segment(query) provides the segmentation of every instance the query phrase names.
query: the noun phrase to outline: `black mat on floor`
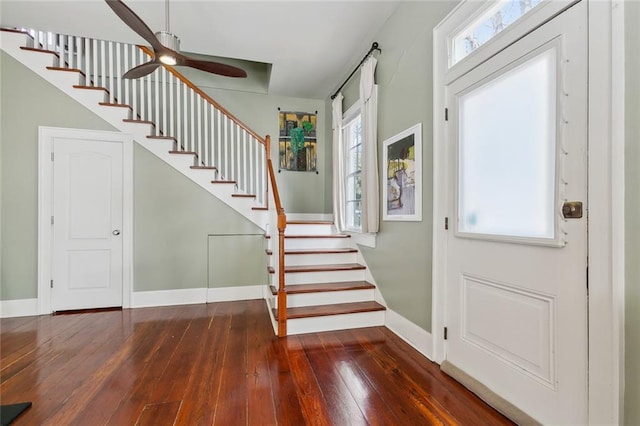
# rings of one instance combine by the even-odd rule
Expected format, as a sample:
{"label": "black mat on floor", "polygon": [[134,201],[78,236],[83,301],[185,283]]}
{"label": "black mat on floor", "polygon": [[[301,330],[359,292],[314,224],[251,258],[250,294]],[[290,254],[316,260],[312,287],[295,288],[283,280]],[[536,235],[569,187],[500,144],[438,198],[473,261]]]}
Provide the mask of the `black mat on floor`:
{"label": "black mat on floor", "polygon": [[32,406],[32,402],[24,402],[26,403],[21,403],[5,405],[0,405],[0,425],[4,426],[8,425],[26,410]]}

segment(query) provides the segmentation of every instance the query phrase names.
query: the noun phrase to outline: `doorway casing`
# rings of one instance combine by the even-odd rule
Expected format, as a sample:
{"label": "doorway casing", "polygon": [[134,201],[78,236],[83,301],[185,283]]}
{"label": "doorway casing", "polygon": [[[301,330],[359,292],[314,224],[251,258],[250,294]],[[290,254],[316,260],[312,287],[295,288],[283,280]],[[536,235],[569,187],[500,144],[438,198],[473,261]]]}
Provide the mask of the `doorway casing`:
{"label": "doorway casing", "polygon": [[122,307],[128,309],[131,305],[131,300],[133,277],[133,140],[131,136],[120,132],[100,131],[39,126],[38,164],[38,293],[37,297],[39,314],[52,314],[51,291],[52,269],[52,226],[51,222],[52,208],[53,184],[52,180],[53,172],[52,162],[53,142],[56,138],[98,140],[107,143],[121,143],[123,147],[123,221],[122,234],[123,252],[122,273],[123,284]]}

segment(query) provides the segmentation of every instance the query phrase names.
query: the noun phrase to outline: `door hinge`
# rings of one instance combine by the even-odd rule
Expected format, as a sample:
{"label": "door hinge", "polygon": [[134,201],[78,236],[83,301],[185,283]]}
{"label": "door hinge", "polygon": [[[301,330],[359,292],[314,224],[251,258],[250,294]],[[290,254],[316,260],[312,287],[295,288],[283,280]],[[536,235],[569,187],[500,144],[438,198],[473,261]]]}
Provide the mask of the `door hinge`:
{"label": "door hinge", "polygon": [[53,280],[51,280],[50,283],[50,288],[53,288]]}
{"label": "door hinge", "polygon": [[51,152],[51,160],[53,163],[54,159],[54,152]]}
{"label": "door hinge", "polygon": [[586,270],[586,286],[587,292],[589,289],[589,268],[587,265]]}
{"label": "door hinge", "polygon": [[448,331],[447,327],[444,327],[444,340],[447,340],[448,338]]}
{"label": "door hinge", "polygon": [[51,216],[51,225],[54,225],[54,216]]}
{"label": "door hinge", "polygon": [[445,108],[445,121],[448,121],[448,108]]}
{"label": "door hinge", "polygon": [[444,229],[447,230],[449,229],[449,226],[448,217],[445,217],[444,225]]}

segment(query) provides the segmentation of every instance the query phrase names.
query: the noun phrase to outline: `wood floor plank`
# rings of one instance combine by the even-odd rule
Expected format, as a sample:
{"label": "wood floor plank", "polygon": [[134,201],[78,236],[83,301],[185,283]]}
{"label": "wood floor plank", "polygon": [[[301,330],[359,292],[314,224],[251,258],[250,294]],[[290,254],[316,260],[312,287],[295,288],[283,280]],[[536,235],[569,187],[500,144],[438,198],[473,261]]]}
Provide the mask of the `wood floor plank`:
{"label": "wood floor plank", "polygon": [[248,416],[247,396],[247,319],[244,310],[246,306],[233,305],[231,321],[227,341],[227,345],[220,373],[221,377],[220,386],[223,390],[218,393],[215,408],[214,425],[246,424]]}
{"label": "wood floor plank", "polygon": [[277,421],[274,402],[275,396],[272,388],[270,366],[267,348],[276,337],[272,334],[271,324],[263,320],[265,305],[261,302],[249,304],[251,309],[247,313],[247,320],[248,330],[246,347],[247,351],[248,393],[248,413],[247,424],[277,425]]}
{"label": "wood floor plank", "polygon": [[512,424],[438,369],[438,365],[425,358],[385,327],[377,327],[276,338],[263,300],[92,313],[0,320],[0,399],[5,403],[32,401],[34,406],[16,420],[15,425],[151,425],[337,425]]}
{"label": "wood floor plank", "polygon": [[175,421],[176,415],[180,407],[181,401],[176,401],[172,402],[165,402],[150,404],[145,406],[138,420],[135,424],[137,426],[150,426],[169,425],[173,425]]}
{"label": "wood floor plank", "polygon": [[209,312],[209,324],[206,339],[201,344],[194,362],[200,367],[192,372],[175,424],[194,425],[212,425],[214,418],[215,406],[220,388],[220,378],[219,369],[223,362],[232,316],[232,303],[217,303],[207,305]]}
{"label": "wood floor plank", "polygon": [[308,360],[312,367],[319,386],[326,401],[327,409],[332,424],[336,424],[367,425],[368,423],[358,404],[343,380],[339,371],[328,355],[333,350],[325,351],[317,334],[316,333],[299,336],[300,342],[304,349]]}
{"label": "wood floor plank", "polygon": [[366,375],[361,372],[357,365],[356,361],[348,351],[335,333],[319,333],[319,339],[325,351],[325,355],[331,364],[338,367],[338,371],[342,379],[356,400],[368,423],[373,426],[382,425],[392,425],[401,424],[399,419],[395,415],[383,395],[379,393]]}

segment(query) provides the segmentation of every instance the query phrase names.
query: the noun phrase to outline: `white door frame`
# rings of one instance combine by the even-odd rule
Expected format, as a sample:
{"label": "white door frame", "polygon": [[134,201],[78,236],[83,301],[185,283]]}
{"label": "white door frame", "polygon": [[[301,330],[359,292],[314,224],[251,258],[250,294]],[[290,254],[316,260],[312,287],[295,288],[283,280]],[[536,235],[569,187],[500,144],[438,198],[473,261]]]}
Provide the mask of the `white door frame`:
{"label": "white door frame", "polygon": [[[589,320],[589,424],[620,424],[623,418],[624,372],[624,147],[624,0],[588,0],[589,30],[589,89],[588,129],[589,147],[588,182]],[[434,134],[433,151],[434,179],[433,232],[432,319],[433,359],[440,364],[445,358],[444,329],[445,325],[446,242],[447,238],[444,222],[447,215],[447,178],[446,159],[447,152],[444,116],[445,101],[444,92],[447,61],[446,41],[448,36],[460,23],[461,14],[471,15],[480,7],[477,1],[462,1],[434,30]],[[482,54],[467,57],[469,63],[479,62],[503,48],[515,34],[507,34],[508,29]],[[559,6],[563,2],[550,2],[541,16]],[[535,15],[524,26],[535,27]],[[454,14],[458,20],[455,25],[450,19]]]}
{"label": "white door frame", "polygon": [[38,174],[38,308],[39,314],[50,314],[52,310],[51,298],[52,256],[52,227],[51,223],[53,187],[53,170],[51,158],[53,150],[53,142],[55,138],[78,139],[94,139],[107,142],[122,143],[123,147],[123,222],[122,231],[123,255],[123,308],[131,307],[131,300],[133,276],[133,141],[131,135],[118,132],[102,131],[49,127],[39,126]]}

